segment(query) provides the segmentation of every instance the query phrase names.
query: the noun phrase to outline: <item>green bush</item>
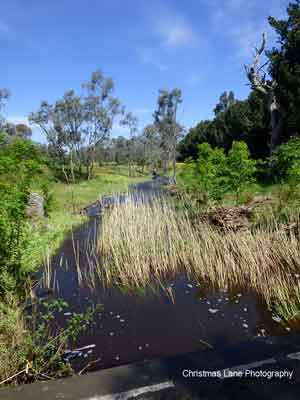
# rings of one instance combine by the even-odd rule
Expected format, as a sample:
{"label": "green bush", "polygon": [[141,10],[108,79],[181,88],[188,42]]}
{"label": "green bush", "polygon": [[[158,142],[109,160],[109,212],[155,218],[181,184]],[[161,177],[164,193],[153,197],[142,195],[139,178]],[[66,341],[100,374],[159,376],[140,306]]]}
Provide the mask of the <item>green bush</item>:
{"label": "green bush", "polygon": [[270,159],[271,172],[275,180],[278,184],[276,194],[277,202],[275,212],[280,215],[285,214],[290,212],[290,206],[294,210],[299,207],[300,199],[299,193],[300,179],[300,138],[294,137],[287,142],[278,147]]}
{"label": "green bush", "polygon": [[23,139],[15,139],[15,140],[1,147],[0,154],[0,296],[7,290],[14,290],[24,277],[22,269],[22,256],[26,248],[28,227],[26,215],[26,208],[28,200],[30,185],[36,175],[40,172],[41,160],[38,149],[31,141]]}
{"label": "green bush", "polygon": [[256,171],[256,167],[257,161],[250,158],[250,153],[248,147],[246,143],[241,141],[240,142],[234,141],[232,147],[228,154],[227,161],[227,165],[225,171],[225,179],[227,186],[228,190],[235,194],[236,203],[239,203],[244,192],[251,184],[255,183],[254,175]]}
{"label": "green bush", "polygon": [[190,160],[183,165],[180,176],[184,187],[187,192],[196,194],[206,196],[207,200],[219,201],[223,199],[226,193],[230,192],[235,194],[235,199],[238,204],[241,200],[244,192],[255,180],[254,176],[256,171],[257,161],[251,159],[249,151],[246,143],[237,141],[232,143],[232,147],[227,156],[221,148],[212,148],[209,143],[204,143],[198,146],[198,158],[196,161]]}
{"label": "green bush", "polygon": [[300,182],[300,137],[293,137],[287,142],[278,147],[274,153],[271,158],[271,164],[272,172],[276,180],[280,182],[291,183],[289,184],[298,185]]}

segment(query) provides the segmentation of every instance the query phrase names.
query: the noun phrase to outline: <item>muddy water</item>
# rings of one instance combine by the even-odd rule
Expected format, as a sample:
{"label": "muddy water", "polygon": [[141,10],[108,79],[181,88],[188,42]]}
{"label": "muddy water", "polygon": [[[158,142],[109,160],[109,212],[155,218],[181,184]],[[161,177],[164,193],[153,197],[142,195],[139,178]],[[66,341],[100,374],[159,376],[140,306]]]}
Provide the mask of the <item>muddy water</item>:
{"label": "muddy water", "polygon": [[[75,232],[72,239],[68,238],[52,261],[57,287],[56,296],[65,299],[69,305],[69,309],[56,315],[57,324],[64,325],[72,312],[82,312],[92,304],[103,304],[103,309],[98,312],[92,324],[78,342],[77,348],[92,344],[96,347],[82,353],[80,359],[74,360],[79,370],[84,363],[97,359],[97,369],[138,361],[188,352],[210,347],[220,346],[245,340],[261,335],[287,333],[274,319],[264,304],[252,293],[229,293],[225,290],[213,293],[205,288],[204,284],[191,281],[185,276],[181,275],[165,283],[167,287],[172,288],[173,301],[166,291],[158,287],[148,288],[145,292],[133,293],[125,293],[116,287],[105,288],[100,285],[95,289],[90,289],[83,284],[79,285],[73,248],[78,242],[82,251],[80,263],[84,269],[85,248],[90,240],[94,240],[97,233],[97,227],[101,219],[98,203],[87,209],[91,220]],[[135,189],[134,194],[137,198],[142,194],[144,200],[161,194],[160,190],[150,184],[142,184]]]}

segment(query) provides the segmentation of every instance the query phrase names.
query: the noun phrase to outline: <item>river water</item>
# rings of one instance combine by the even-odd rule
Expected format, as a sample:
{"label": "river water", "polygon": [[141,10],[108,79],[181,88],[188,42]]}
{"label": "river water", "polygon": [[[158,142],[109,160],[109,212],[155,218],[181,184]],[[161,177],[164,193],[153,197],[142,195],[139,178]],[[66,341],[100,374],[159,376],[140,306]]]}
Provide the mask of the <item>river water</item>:
{"label": "river water", "polygon": [[[96,203],[86,209],[90,218],[88,222],[76,230],[71,237],[67,238],[56,255],[52,259],[52,267],[55,272],[56,292],[53,296],[62,298],[68,302],[70,308],[56,315],[56,322],[62,327],[73,312],[83,312],[89,305],[102,304],[103,308],[97,313],[93,322],[77,342],[76,347],[96,345],[84,351],[74,361],[75,368],[79,369],[88,362],[96,360],[95,368],[99,369],[134,362],[227,345],[250,339],[259,336],[284,334],[288,331],[273,319],[265,304],[254,293],[237,290],[229,294],[225,289],[214,292],[205,287],[205,283],[194,282],[182,274],[167,281],[164,286],[172,288],[173,300],[162,287],[153,287],[138,293],[125,293],[116,287],[105,288],[100,284],[93,290],[83,282],[79,285],[73,246],[84,249],[91,240],[95,240],[98,226],[101,221],[100,205]],[[142,195],[144,200],[161,194],[159,187],[154,183],[138,184],[132,191],[137,200]],[[85,268],[86,251],[81,251],[81,268]],[[106,198],[102,203],[109,203],[112,199]],[[126,201],[125,195],[121,201]]]}

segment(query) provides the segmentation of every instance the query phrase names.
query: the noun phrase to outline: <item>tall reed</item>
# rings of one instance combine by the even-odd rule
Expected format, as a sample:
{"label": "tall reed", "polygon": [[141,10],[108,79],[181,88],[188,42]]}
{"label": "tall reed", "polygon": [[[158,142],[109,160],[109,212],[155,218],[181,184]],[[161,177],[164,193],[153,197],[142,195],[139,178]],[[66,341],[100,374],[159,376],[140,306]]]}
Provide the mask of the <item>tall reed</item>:
{"label": "tall reed", "polygon": [[297,275],[300,271],[300,254],[299,229],[293,232],[286,232],[278,226],[274,229],[258,229],[254,231],[232,232],[221,232],[206,224],[201,223],[195,224],[184,210],[177,212],[172,202],[166,199],[160,199],[140,203],[131,198],[104,213],[97,248],[98,259],[97,274],[103,281],[127,287],[143,287],[156,279],[160,281],[180,273],[185,273],[193,278],[217,287],[241,287],[255,290],[270,306],[274,301],[286,305],[295,294],[299,299],[300,287]]}

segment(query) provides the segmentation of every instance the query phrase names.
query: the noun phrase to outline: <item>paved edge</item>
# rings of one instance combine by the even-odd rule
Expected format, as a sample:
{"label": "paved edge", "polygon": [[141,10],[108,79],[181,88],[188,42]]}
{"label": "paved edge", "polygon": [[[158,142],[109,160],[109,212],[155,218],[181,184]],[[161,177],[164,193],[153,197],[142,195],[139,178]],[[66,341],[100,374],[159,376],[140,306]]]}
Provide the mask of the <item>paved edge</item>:
{"label": "paved edge", "polygon": [[231,346],[227,346],[213,350],[205,350],[152,361],[125,365],[90,373],[82,376],[74,376],[70,378],[53,381],[41,382],[30,385],[25,385],[10,389],[0,389],[0,399],[7,400],[101,400],[129,399],[146,393],[159,391],[172,388],[183,381],[182,374],[183,369],[200,370],[241,370],[249,368],[266,368],[271,364],[283,362],[300,361],[300,335],[296,334],[284,335],[286,336],[261,338]]}

